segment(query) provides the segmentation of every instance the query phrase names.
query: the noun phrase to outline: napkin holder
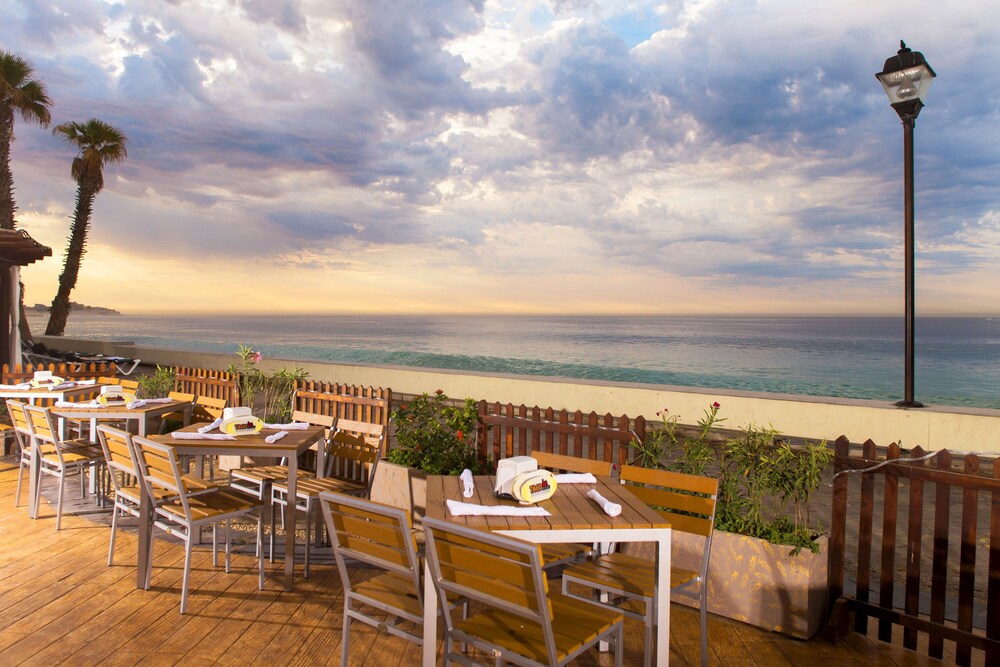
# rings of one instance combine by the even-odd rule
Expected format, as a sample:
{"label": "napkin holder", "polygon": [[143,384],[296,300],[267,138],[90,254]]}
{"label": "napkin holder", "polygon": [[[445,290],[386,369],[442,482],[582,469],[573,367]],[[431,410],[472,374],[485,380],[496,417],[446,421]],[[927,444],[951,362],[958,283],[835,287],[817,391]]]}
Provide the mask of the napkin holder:
{"label": "napkin holder", "polygon": [[32,378],[29,382],[33,388],[55,386],[64,382],[63,378],[56,376],[55,377],[51,371],[35,371]]}
{"label": "napkin holder", "polygon": [[263,427],[263,421],[252,414],[251,408],[241,406],[223,409],[222,422],[219,427],[219,431],[226,434],[237,436],[259,433]]}
{"label": "napkin holder", "polygon": [[107,406],[116,406],[125,405],[135,400],[135,394],[125,392],[122,386],[118,385],[102,385],[98,399],[98,403]]}
{"label": "napkin holder", "polygon": [[539,470],[537,462],[533,457],[519,456],[500,460],[497,466],[495,490],[496,495],[517,500],[523,504],[530,504],[549,499],[555,492],[557,484],[554,476],[549,470]]}

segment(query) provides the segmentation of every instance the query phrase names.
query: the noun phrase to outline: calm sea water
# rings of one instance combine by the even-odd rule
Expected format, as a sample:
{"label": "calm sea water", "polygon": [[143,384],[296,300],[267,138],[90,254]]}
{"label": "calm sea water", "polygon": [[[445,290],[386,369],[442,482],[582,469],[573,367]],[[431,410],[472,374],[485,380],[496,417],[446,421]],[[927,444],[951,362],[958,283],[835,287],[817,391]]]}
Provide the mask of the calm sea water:
{"label": "calm sea water", "polygon": [[[242,342],[270,357],[383,364],[813,395],[897,401],[903,394],[903,322],[901,318],[715,317],[428,316],[111,316],[72,314],[66,335],[106,340],[134,340],[137,344],[200,351],[231,352]],[[1000,318],[920,318],[917,322],[915,398],[927,404],[1000,408]],[[43,318],[32,314],[32,331],[43,331]]]}

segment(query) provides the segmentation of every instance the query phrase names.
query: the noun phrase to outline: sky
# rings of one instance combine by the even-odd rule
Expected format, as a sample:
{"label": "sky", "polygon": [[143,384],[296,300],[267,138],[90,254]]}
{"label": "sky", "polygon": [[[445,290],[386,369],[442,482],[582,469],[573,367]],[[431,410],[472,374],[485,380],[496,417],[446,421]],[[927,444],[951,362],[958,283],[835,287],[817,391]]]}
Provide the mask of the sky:
{"label": "sky", "polygon": [[[0,47],[29,59],[52,99],[52,123],[100,118],[128,135],[128,159],[105,169],[105,187],[95,202],[87,255],[72,300],[131,313],[465,313],[897,315],[903,313],[903,129],[875,75],[904,39],[937,73],[915,130],[917,315],[1000,315],[1000,3],[976,1],[687,0],[665,2],[584,0],[69,0],[0,2]],[[17,120],[12,156],[18,226],[53,249],[53,256],[23,271],[27,303],[52,301],[77,193],[69,168],[75,152],[46,129]]]}

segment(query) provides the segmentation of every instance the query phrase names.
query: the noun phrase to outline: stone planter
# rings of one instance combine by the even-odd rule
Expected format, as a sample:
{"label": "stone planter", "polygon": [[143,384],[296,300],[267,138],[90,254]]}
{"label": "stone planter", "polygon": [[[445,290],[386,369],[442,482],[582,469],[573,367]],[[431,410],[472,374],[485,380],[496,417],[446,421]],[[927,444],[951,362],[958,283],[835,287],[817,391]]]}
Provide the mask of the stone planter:
{"label": "stone planter", "polygon": [[426,472],[382,460],[378,463],[372,484],[370,497],[372,501],[403,509],[410,512],[415,527],[421,525],[426,509]]}
{"label": "stone planter", "polygon": [[[797,556],[788,555],[793,547],[772,544],[757,538],[715,530],[708,574],[708,594],[709,612],[768,630],[803,639],[812,638],[824,625],[828,611],[827,573],[828,569],[826,537],[821,538],[819,555],[803,549]],[[704,538],[676,531],[673,536],[672,562],[674,566],[698,570]],[[699,601],[686,596],[674,595],[671,601],[698,608]],[[637,545],[638,552],[651,558],[653,552],[650,544]]]}

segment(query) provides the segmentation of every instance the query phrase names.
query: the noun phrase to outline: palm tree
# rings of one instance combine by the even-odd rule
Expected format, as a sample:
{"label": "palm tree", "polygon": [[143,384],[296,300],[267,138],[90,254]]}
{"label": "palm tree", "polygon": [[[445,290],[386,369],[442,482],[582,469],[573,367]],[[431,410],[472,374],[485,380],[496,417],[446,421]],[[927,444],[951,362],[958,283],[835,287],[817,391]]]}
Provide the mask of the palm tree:
{"label": "palm tree", "polygon": [[91,119],[83,123],[69,122],[58,125],[53,130],[53,134],[62,135],[65,141],[77,148],[79,152],[72,162],[71,175],[78,185],[76,208],[57,294],[53,300],[45,335],[61,336],[64,332],[70,307],[70,293],[76,284],[84,252],[93,204],[97,194],[104,187],[103,166],[124,160],[127,155],[126,144],[127,138],[120,130],[98,119]]}
{"label": "palm tree", "polygon": [[43,83],[31,78],[34,72],[33,66],[23,58],[10,52],[0,50],[0,229],[14,229],[14,214],[16,207],[13,196],[13,180],[10,168],[10,152],[16,111],[25,122],[36,123],[43,127],[47,127],[50,120],[49,107],[51,103]]}

